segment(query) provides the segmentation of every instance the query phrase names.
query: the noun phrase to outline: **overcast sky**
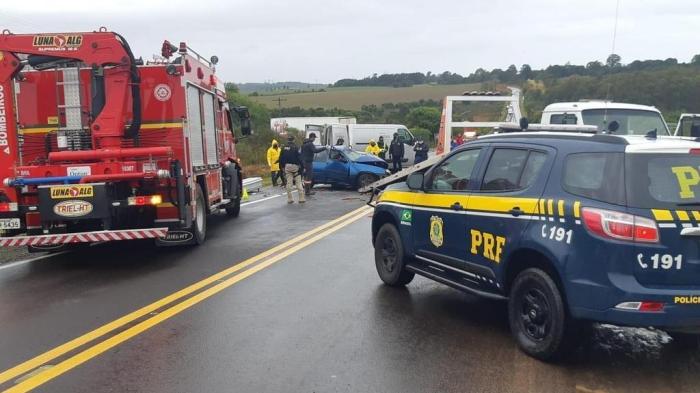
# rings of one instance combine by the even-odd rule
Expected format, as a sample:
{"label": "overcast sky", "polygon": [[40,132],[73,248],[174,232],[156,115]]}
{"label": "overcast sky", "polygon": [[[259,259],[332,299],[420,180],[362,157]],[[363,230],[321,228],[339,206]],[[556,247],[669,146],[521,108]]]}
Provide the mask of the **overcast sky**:
{"label": "overcast sky", "polygon": [[[236,82],[295,81],[327,83],[342,78],[358,78],[377,73],[443,71],[447,70],[465,75],[480,67],[491,69],[527,63],[536,68],[562,63],[584,64],[591,60],[604,60],[611,51],[615,13],[615,0],[432,0],[304,0],[230,0],[225,2],[209,0],[58,0],[4,0],[0,10],[0,28],[17,33],[88,31],[104,26],[125,36],[136,54],[146,59],[159,52],[163,40],[183,41],[206,57],[215,54],[221,59],[217,71],[225,80]],[[670,57],[686,62],[700,50],[697,38],[700,15],[700,0],[620,0],[616,51],[626,63],[636,59],[664,59]]]}

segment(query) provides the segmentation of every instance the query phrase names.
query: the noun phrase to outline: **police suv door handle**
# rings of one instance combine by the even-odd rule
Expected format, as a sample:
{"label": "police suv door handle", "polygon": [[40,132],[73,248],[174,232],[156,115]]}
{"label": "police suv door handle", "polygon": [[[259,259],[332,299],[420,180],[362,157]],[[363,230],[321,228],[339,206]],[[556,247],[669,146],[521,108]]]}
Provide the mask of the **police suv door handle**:
{"label": "police suv door handle", "polygon": [[463,206],[458,202],[456,202],[450,206],[450,208],[456,211],[460,211],[463,210]]}
{"label": "police suv door handle", "polygon": [[516,217],[517,217],[524,213],[523,212],[518,206],[514,207],[508,211],[510,214]]}

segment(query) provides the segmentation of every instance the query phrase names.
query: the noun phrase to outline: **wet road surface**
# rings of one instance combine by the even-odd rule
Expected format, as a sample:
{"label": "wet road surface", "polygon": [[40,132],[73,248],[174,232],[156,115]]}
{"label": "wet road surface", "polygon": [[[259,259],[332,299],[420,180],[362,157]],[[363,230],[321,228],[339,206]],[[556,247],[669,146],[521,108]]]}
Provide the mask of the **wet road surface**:
{"label": "wet road surface", "polygon": [[405,289],[383,287],[375,272],[369,234],[370,210],[359,211],[334,224],[332,220],[363,206],[356,193],[322,191],[307,206],[287,206],[281,197],[245,207],[239,219],[213,218],[204,247],[183,249],[156,249],[147,244],[121,244],[103,245],[0,271],[0,371],[8,369],[212,275],[246,260],[322,224],[328,227],[278,249],[176,301],[184,303],[218,285],[236,282],[163,320],[100,353],[95,345],[116,338],[170,311],[165,305],[70,351],[0,385],[0,389],[16,387],[75,360],[83,350],[88,353],[74,368],[41,383],[35,390],[53,392],[527,392],[700,392],[700,351],[675,344],[664,332],[599,326],[568,361],[553,366],[522,355],[509,335],[505,304],[476,298],[418,277]]}

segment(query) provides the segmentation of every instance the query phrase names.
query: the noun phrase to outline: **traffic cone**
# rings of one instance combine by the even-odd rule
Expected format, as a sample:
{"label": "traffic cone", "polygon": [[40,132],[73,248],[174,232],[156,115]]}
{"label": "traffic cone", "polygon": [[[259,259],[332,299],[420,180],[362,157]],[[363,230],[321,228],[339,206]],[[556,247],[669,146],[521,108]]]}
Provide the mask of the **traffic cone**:
{"label": "traffic cone", "polygon": [[243,188],[242,201],[244,201],[244,202],[249,200],[249,195],[247,189],[248,188]]}

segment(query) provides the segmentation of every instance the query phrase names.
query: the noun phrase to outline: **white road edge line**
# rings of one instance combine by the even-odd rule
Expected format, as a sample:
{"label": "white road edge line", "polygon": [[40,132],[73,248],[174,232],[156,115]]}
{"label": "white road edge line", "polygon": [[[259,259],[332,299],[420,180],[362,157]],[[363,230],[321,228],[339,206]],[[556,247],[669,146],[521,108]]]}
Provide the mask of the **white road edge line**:
{"label": "white road edge line", "polygon": [[61,251],[56,253],[52,253],[24,260],[22,260],[0,265],[0,270],[2,270],[10,268],[40,260],[60,255],[64,254],[69,252],[69,250],[64,250],[66,251]]}
{"label": "white road edge line", "polygon": [[[245,206],[262,202],[276,198],[287,195],[286,194],[286,192],[281,194],[275,195],[257,200],[252,201],[250,202],[242,203],[241,206]],[[297,190],[294,190],[293,193],[297,192]]]}

